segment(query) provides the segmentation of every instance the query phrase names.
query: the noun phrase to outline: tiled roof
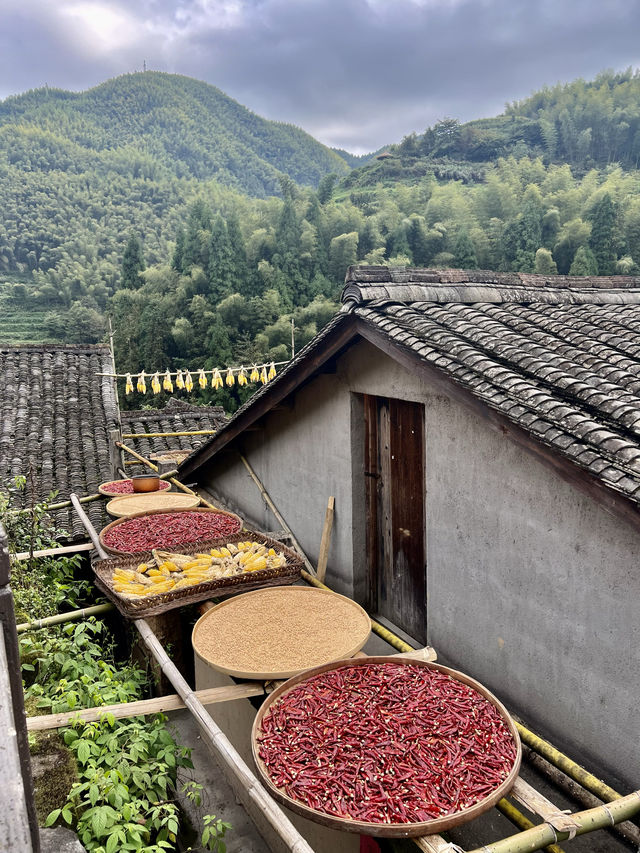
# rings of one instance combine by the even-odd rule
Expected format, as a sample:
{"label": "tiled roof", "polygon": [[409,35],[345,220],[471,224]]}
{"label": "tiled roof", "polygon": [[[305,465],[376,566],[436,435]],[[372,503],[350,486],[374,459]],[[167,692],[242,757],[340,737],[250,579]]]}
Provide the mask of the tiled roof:
{"label": "tiled roof", "polygon": [[[377,274],[387,282],[358,282],[358,268],[352,270],[343,297],[360,320],[383,333],[393,344],[416,355],[423,362],[434,367],[547,446],[594,475],[607,486],[635,502],[640,502],[640,277],[618,277],[610,279],[549,277],[515,274],[474,273],[475,281],[469,283],[469,273],[431,271],[432,282],[415,281],[411,270],[401,270],[404,281],[393,281],[400,271],[378,270]],[[412,301],[404,301],[404,288],[411,287]]]}
{"label": "tiled roof", "polygon": [[294,386],[296,377],[311,361],[320,366],[323,352],[341,331],[382,336],[391,349],[410,355],[416,362],[435,369],[534,438],[637,505],[640,501],[640,277],[566,277],[478,271],[390,269],[385,267],[354,267],[349,270],[343,296],[344,308],[273,381],[256,393],[220,432],[219,436],[192,455],[184,467],[191,472],[249,422],[253,411],[260,415],[269,403]]}
{"label": "tiled roof", "polygon": [[[225,423],[227,419],[221,406],[206,407],[193,405],[172,397],[163,409],[121,411],[122,433],[127,434],[182,432],[190,432],[206,430],[216,430]],[[172,436],[150,436],[146,438],[125,439],[124,443],[146,458],[156,457],[168,452],[183,452],[188,455],[208,439],[206,435]],[[137,466],[127,465],[127,473],[137,473]],[[140,465],[140,472],[147,469]],[[126,459],[133,458],[125,454]]]}
{"label": "tiled roof", "polygon": [[[0,483],[17,475],[33,473],[33,490],[29,476],[23,502],[28,506],[33,496],[37,501],[46,498],[53,489],[58,491],[58,500],[67,499],[72,491],[82,496],[96,492],[98,484],[112,478],[109,450],[109,431],[118,428],[118,407],[113,381],[106,377],[98,377],[97,373],[113,373],[110,351],[107,345],[77,346],[4,346],[0,346]],[[55,511],[54,518],[57,527],[66,531],[71,539],[86,539],[84,528],[72,509]],[[93,523],[99,530],[103,525],[103,501],[97,501],[84,507]]]}

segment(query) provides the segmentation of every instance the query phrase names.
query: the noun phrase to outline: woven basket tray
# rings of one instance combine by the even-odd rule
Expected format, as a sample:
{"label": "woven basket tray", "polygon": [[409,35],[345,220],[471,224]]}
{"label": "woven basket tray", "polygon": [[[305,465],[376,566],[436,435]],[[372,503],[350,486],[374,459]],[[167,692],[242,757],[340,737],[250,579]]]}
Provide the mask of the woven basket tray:
{"label": "woven basket tray", "polygon": [[225,597],[233,594],[264,587],[295,583],[301,576],[302,560],[296,553],[276,540],[251,531],[244,531],[239,534],[221,539],[203,541],[180,549],[180,553],[190,555],[216,547],[249,539],[273,548],[285,556],[286,564],[280,568],[268,569],[207,581],[197,585],[138,599],[123,598],[113,589],[113,573],[118,568],[131,569],[152,557],[151,552],[145,552],[95,561],[92,566],[95,576],[96,585],[107,595],[126,618],[137,619],[161,614],[171,609],[199,602],[212,597]]}
{"label": "woven basket tray", "polygon": [[[147,512],[140,512],[129,515],[124,518],[119,518],[105,526],[100,532],[99,536],[100,542],[106,552],[113,554],[126,557],[131,556],[130,552],[125,552],[109,546],[104,542],[104,535],[110,530],[116,526],[127,522],[134,518],[144,516],[150,516],[156,514],[189,512],[206,513],[215,512],[222,515],[230,516],[238,521],[241,529],[242,525],[242,519],[238,516],[225,510],[219,509],[214,510],[203,507],[197,507],[186,509],[175,509],[169,510],[165,509],[151,510]],[[180,545],[168,547],[159,544],[154,547],[166,550],[171,550],[178,552],[182,547],[187,548],[191,548],[196,546],[198,542],[191,541]]]}

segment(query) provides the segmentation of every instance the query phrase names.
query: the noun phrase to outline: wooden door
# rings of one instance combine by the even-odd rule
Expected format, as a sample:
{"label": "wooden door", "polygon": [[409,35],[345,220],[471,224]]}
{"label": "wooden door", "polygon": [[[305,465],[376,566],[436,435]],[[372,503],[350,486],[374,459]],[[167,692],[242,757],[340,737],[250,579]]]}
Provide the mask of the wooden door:
{"label": "wooden door", "polygon": [[420,642],[426,641],[425,485],[424,434],[424,410],[421,404],[395,399],[364,395],[365,445],[365,482],[367,517],[367,559],[370,570],[369,581],[369,607]]}

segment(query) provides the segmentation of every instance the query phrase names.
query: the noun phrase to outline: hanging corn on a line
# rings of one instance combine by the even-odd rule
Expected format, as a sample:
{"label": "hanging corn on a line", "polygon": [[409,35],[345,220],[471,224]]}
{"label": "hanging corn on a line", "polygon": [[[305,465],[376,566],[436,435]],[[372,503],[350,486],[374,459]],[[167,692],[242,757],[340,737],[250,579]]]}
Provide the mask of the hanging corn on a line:
{"label": "hanging corn on a line", "polygon": [[[198,379],[198,384],[201,389],[206,389],[209,385],[207,373],[211,373],[210,385],[215,391],[225,386],[232,387],[237,383],[241,387],[251,383],[260,382],[264,385],[276,377],[276,362],[268,364],[253,365],[249,371],[244,365],[238,368],[230,367],[207,370],[201,368],[197,369]],[[157,396],[163,389],[169,393],[173,392],[175,383],[177,389],[192,392],[194,387],[194,382],[191,372],[187,369],[178,369],[173,373],[168,369],[162,374],[157,371],[152,374],[142,370],[137,375],[135,389],[142,394],[147,394],[147,379],[150,378],[152,393]],[[134,391],[134,379],[131,373],[124,374],[98,374],[125,379],[125,394],[128,395]],[[171,379],[175,375],[175,382]]]}

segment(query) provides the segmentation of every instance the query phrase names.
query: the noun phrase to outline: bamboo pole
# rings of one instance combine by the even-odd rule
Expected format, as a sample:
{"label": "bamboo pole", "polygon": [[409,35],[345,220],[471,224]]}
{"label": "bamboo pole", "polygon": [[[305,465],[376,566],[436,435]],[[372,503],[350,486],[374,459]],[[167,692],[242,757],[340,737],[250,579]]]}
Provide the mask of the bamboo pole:
{"label": "bamboo pole", "polygon": [[[94,546],[90,543],[82,543],[82,544],[41,550],[32,552],[20,552],[9,556],[14,561],[26,560],[31,558],[54,557],[75,553],[93,550]],[[71,506],[71,501],[68,502]]]}
{"label": "bamboo pole", "polygon": [[258,488],[263,498],[271,510],[277,520],[290,537],[293,543],[294,547],[302,558],[307,570],[312,576],[316,576],[316,571],[303,550],[292,531],[276,507],[261,481],[248,461],[242,454],[238,453],[241,460],[255,484]]}
{"label": "bamboo pole", "polygon": [[530,747],[585,788],[605,802],[609,802],[619,799],[621,795],[585,769],[562,753],[550,743],[531,731],[516,719],[515,723],[523,743]]}
{"label": "bamboo pole", "polygon": [[[640,812],[640,789],[628,795],[605,805],[571,815],[578,825],[577,835],[582,835],[600,829],[615,825],[632,817]],[[549,844],[568,839],[569,833],[556,831],[548,824],[544,823],[515,835],[470,851],[470,853],[533,853]]]}
{"label": "bamboo pole", "polygon": [[[602,805],[602,801],[589,792],[578,783],[553,765],[524,743],[522,749],[523,757],[530,765],[584,808],[593,808]],[[612,830],[640,849],[640,829],[631,822],[627,821],[613,826]]]}
{"label": "bamboo pole", "polygon": [[[49,715],[27,717],[27,730],[32,731],[48,730],[72,724],[79,720],[86,722],[98,721],[108,714],[118,719],[149,715],[169,711],[183,709],[186,705],[178,694],[170,694],[165,696],[144,700],[108,705]],[[264,695],[265,691],[262,683],[254,682],[195,691],[194,694],[202,704],[210,704]]]}
{"label": "bamboo pole", "polygon": [[[527,831],[535,827],[535,824],[524,815],[506,799],[502,798],[496,805],[496,808],[509,820],[522,831]],[[564,849],[554,843],[544,846],[545,853],[564,853]]]}
{"label": "bamboo pole", "polygon": [[177,437],[198,436],[213,435],[217,433],[217,430],[197,430],[193,431],[158,432],[122,434],[122,439],[133,439],[159,437]]}
{"label": "bamboo pole", "polygon": [[333,523],[335,499],[329,496],[321,539],[318,559],[317,574],[318,580],[324,582],[325,578]]}
{"label": "bamboo pole", "polygon": [[76,512],[83,524],[94,546],[100,557],[104,559],[108,558],[108,555],[102,546],[96,531],[88,517],[84,511],[76,494],[72,493],[70,497],[73,506]]}
{"label": "bamboo pole", "polygon": [[259,831],[275,837],[292,853],[313,853],[312,849],[280,808],[261,785],[226,736],[209,715],[204,707],[170,659],[145,620],[136,620],[134,624],[151,653],[192,714],[207,744],[223,768],[238,797],[249,813],[257,822]]}
{"label": "bamboo pole", "polygon": [[105,603],[65,613],[62,613],[40,619],[18,624],[17,629],[17,633],[23,633],[29,630],[35,630],[44,627],[75,621],[92,616],[103,614],[114,610],[114,605],[110,603]]}

